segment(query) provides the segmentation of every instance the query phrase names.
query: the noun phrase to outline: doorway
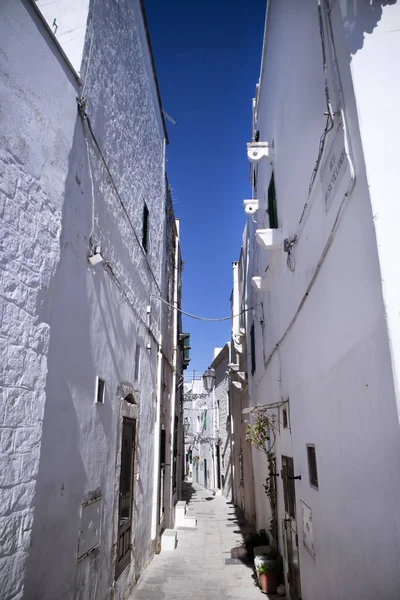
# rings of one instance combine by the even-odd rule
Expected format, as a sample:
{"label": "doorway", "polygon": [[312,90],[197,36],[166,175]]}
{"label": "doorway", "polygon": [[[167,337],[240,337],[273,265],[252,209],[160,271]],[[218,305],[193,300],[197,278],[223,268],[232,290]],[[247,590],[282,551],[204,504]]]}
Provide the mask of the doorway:
{"label": "doorway", "polygon": [[292,600],[301,600],[300,574],[299,559],[298,540],[296,516],[296,508],[295,485],[293,457],[282,456],[282,475],[285,515],[283,522],[284,541],[286,549],[287,567],[288,567],[287,578],[290,588],[290,596]]}
{"label": "doorway", "polygon": [[118,521],[117,555],[116,574],[117,579],[129,563],[131,559],[132,543],[133,508],[134,484],[135,435],[136,427],[136,421],[124,418],[122,428],[121,455],[121,464],[119,494]]}

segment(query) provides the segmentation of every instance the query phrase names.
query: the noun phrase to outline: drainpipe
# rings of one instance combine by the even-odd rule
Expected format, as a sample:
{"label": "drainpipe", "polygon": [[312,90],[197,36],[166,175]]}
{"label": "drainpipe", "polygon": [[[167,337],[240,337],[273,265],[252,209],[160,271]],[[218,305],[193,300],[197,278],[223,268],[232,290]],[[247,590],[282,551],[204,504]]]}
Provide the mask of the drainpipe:
{"label": "drainpipe", "polygon": [[158,512],[158,503],[160,474],[160,423],[161,411],[162,389],[162,367],[163,363],[162,348],[162,336],[161,334],[158,350],[157,361],[157,382],[156,405],[156,418],[155,423],[154,446],[153,479],[153,492],[152,509],[151,532],[151,538],[154,542],[157,536]]}
{"label": "drainpipe", "polygon": [[169,498],[170,520],[170,525],[172,528],[174,524],[173,505],[173,479],[174,471],[173,467],[174,463],[174,436],[175,422],[176,402],[177,380],[177,367],[178,335],[178,288],[179,266],[179,221],[178,219],[174,221],[176,226],[175,247],[174,270],[174,293],[173,304],[174,308],[173,321],[173,340],[172,379],[171,402],[171,413],[170,436],[171,441],[170,446],[170,475]]}
{"label": "drainpipe", "polygon": [[232,338],[235,349],[238,353],[242,352],[241,338],[240,325],[240,318],[239,283],[238,262],[232,262],[233,274],[233,288],[232,317]]}
{"label": "drainpipe", "polygon": [[213,430],[212,434],[213,440],[213,453],[214,475],[214,490],[218,490],[217,472],[218,468],[217,464],[216,441],[216,417],[215,394],[215,386],[212,391],[212,408]]}

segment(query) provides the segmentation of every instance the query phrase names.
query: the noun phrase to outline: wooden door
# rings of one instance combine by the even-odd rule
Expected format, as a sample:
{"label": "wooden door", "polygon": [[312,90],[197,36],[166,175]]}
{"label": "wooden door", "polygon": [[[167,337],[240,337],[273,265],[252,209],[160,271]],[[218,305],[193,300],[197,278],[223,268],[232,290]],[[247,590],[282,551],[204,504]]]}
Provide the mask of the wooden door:
{"label": "wooden door", "polygon": [[121,450],[121,464],[119,494],[118,536],[117,545],[116,579],[119,576],[129,563],[131,559],[132,543],[132,536],[133,532],[132,527],[134,484],[135,435],[136,424],[134,420],[123,419]]}
{"label": "wooden door", "polygon": [[285,511],[285,516],[283,520],[287,562],[288,570],[287,577],[290,588],[290,594],[291,600],[301,600],[300,574],[297,527],[296,516],[296,507],[295,486],[293,458],[282,455],[282,476]]}

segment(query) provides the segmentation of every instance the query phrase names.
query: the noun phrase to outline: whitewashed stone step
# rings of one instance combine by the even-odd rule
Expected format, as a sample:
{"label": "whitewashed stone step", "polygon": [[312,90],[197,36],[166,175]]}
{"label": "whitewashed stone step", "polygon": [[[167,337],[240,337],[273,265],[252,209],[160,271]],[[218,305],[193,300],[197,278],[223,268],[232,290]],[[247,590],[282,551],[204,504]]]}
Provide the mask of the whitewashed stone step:
{"label": "whitewashed stone step", "polygon": [[177,545],[177,533],[175,530],[171,529],[166,529],[163,533],[161,537],[161,552],[168,551],[174,551]]}

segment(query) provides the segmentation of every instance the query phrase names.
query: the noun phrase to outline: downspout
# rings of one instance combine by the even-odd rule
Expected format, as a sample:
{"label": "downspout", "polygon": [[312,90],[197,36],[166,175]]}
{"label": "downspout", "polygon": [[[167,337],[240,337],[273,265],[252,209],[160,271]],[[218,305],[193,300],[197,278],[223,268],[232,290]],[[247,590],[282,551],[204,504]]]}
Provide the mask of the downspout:
{"label": "downspout", "polygon": [[156,406],[155,431],[154,438],[154,451],[153,474],[153,494],[152,509],[151,532],[151,538],[153,542],[157,536],[158,512],[158,500],[159,494],[160,472],[160,423],[161,411],[162,389],[162,367],[163,363],[162,348],[162,336],[161,334],[158,348],[157,363],[157,383]]}
{"label": "downspout", "polygon": [[174,308],[173,323],[173,342],[172,379],[171,402],[171,412],[170,437],[171,441],[170,448],[170,480],[169,493],[170,525],[172,528],[174,524],[173,507],[173,479],[174,471],[173,467],[174,463],[174,435],[175,423],[176,401],[177,362],[178,340],[178,288],[179,266],[179,220],[175,219],[175,223],[176,227],[175,244],[174,273],[174,293],[173,304]]}
{"label": "downspout", "polygon": [[238,262],[232,262],[233,276],[233,292],[232,313],[233,311],[232,320],[232,338],[235,349],[237,353],[241,354],[242,352],[241,336],[240,327],[240,316],[239,287],[239,275]]}
{"label": "downspout", "polygon": [[215,394],[215,386],[212,391],[212,411],[213,427],[213,431],[212,435],[213,439],[213,452],[214,474],[214,490],[218,489],[217,473],[218,471],[217,459],[216,446],[216,417]]}

